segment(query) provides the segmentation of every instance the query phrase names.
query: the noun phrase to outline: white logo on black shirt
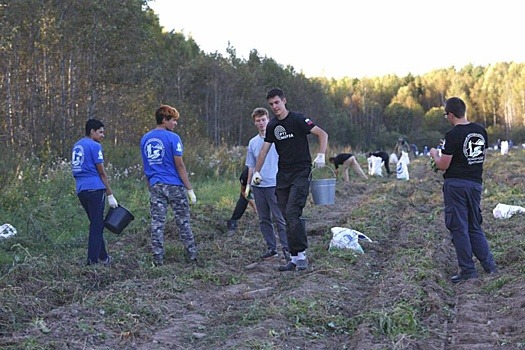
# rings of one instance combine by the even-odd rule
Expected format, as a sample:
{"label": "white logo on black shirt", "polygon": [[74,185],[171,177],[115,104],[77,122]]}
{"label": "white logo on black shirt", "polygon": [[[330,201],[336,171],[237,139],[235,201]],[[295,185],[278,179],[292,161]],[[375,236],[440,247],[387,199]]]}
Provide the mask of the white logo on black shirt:
{"label": "white logo on black shirt", "polygon": [[294,136],[293,134],[288,134],[285,128],[281,125],[277,125],[275,129],[274,130],[274,134],[277,140],[283,140],[291,138],[295,137]]}
{"label": "white logo on black shirt", "polygon": [[466,158],[469,165],[483,163],[484,159],[485,140],[482,134],[476,133],[471,133],[467,135],[463,144],[463,153]]}

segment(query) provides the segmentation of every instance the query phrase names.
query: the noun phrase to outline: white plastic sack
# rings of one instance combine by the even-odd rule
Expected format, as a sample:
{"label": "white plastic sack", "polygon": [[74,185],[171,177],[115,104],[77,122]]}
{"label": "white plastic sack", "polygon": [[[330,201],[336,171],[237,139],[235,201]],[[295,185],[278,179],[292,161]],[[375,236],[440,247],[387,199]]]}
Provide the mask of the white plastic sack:
{"label": "white plastic sack", "polygon": [[399,160],[398,159],[397,155],[394,153],[392,153],[389,158],[389,162],[393,164],[397,164]]}
{"label": "white plastic sack", "polygon": [[372,176],[381,176],[382,178],[382,171],[383,161],[381,157],[371,156],[367,158],[368,164],[368,174]]}
{"label": "white plastic sack", "polygon": [[10,237],[15,235],[17,232],[17,230],[11,225],[7,223],[0,226],[0,239],[6,239]]}
{"label": "white plastic sack", "polygon": [[404,180],[409,180],[409,175],[408,168],[407,164],[403,162],[400,160],[397,164],[396,169],[397,179]]}
{"label": "white plastic sack", "polygon": [[501,155],[503,155],[507,154],[509,150],[509,146],[508,141],[501,141]]}
{"label": "white plastic sack", "polygon": [[509,205],[498,203],[496,207],[493,210],[493,214],[495,218],[502,219],[507,219],[517,213],[525,213],[525,208],[520,206],[510,205]]}
{"label": "white plastic sack", "polygon": [[410,164],[410,160],[407,152],[402,151],[402,155],[400,159],[399,160],[399,161],[404,163],[404,164],[408,165]]}
{"label": "white plastic sack", "polygon": [[372,242],[372,240],[362,233],[348,228],[338,227],[332,227],[331,231],[333,235],[332,239],[330,243],[329,250],[332,250],[333,248],[344,249],[351,249],[356,252],[361,254],[365,253],[359,243],[359,238],[367,241]]}

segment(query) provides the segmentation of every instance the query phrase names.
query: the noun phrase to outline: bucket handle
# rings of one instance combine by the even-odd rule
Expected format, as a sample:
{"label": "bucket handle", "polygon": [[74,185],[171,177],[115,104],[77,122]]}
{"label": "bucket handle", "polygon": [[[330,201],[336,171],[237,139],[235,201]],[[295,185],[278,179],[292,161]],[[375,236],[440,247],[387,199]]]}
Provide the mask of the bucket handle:
{"label": "bucket handle", "polygon": [[313,169],[311,170],[308,178],[310,182],[312,179],[312,175],[314,170],[318,169],[322,169],[327,167],[328,168],[332,171],[333,177],[333,178],[337,178],[336,177],[335,171],[331,168],[333,167],[327,166],[323,166],[325,167],[318,167],[320,168],[315,167],[311,168]]}

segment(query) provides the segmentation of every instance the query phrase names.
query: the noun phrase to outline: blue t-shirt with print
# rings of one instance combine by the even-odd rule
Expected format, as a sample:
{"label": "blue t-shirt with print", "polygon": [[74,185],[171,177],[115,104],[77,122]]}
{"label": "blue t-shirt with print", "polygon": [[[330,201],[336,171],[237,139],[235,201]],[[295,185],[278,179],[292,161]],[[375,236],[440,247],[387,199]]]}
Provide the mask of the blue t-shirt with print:
{"label": "blue t-shirt with print", "polygon": [[76,181],[76,192],[77,194],[85,190],[95,190],[106,189],[106,188],[99,175],[96,165],[104,162],[102,144],[86,137],[78,141],[73,148],[71,162],[73,175]]}
{"label": "blue t-shirt with print", "polygon": [[143,136],[141,140],[141,149],[144,171],[150,185],[151,186],[157,183],[172,185],[184,185],[176,168],[174,157],[183,155],[183,144],[178,134],[167,130],[160,130],[154,129]]}

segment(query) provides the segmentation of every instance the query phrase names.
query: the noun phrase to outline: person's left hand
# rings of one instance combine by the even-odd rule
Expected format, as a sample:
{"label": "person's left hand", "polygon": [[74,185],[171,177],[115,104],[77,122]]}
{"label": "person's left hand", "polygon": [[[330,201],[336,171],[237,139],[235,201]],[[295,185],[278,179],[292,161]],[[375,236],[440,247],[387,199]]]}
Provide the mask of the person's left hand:
{"label": "person's left hand", "polygon": [[323,153],[318,153],[315,159],[314,158],[314,163],[315,167],[324,167],[326,165],[325,162],[325,154]]}
{"label": "person's left hand", "polygon": [[193,189],[191,189],[187,191],[189,200],[190,202],[190,204],[196,204],[197,200],[196,196]]}

